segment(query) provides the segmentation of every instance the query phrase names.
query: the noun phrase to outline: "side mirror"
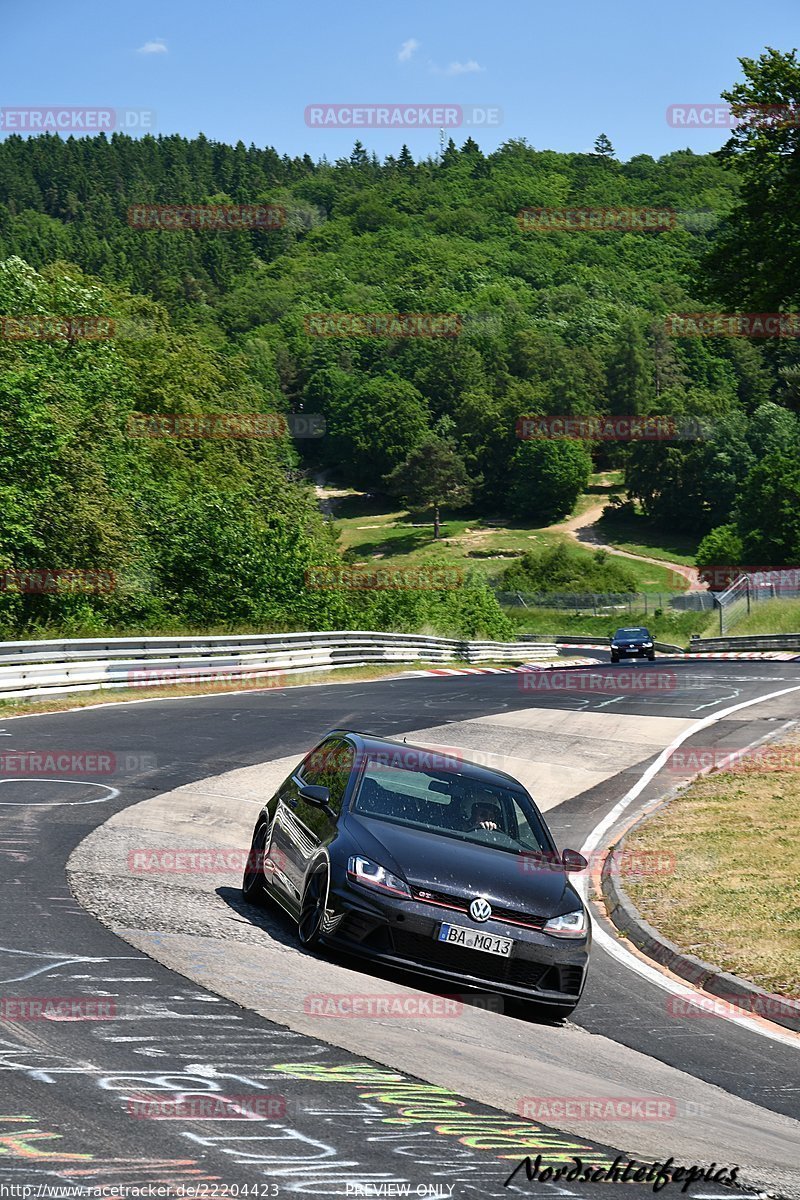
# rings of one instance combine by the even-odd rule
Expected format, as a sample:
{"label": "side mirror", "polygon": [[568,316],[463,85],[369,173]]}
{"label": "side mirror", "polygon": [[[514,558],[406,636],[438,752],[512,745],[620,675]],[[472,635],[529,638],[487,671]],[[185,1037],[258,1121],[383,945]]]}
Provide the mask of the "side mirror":
{"label": "side mirror", "polygon": [[299,788],[299,797],[315,807],[325,810],[329,808],[330,802],[330,792],[327,787],[316,785],[304,785]]}
{"label": "side mirror", "polygon": [[563,867],[566,872],[578,872],[584,870],[588,865],[588,861],[583,855],[576,851],[571,849],[565,849],[561,856]]}

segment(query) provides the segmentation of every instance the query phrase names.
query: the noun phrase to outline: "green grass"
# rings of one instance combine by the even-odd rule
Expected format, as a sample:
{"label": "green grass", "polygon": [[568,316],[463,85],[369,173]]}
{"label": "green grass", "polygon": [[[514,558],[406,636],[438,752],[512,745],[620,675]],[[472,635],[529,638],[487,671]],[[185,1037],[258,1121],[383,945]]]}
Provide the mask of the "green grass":
{"label": "green grass", "polygon": [[607,610],[604,614],[595,616],[591,610],[577,614],[570,610],[507,608],[503,610],[513,623],[518,634],[525,633],[545,635],[593,635],[603,642],[617,628],[634,624],[645,625],[658,641],[685,647],[694,632],[703,635],[708,614],[701,612],[677,612],[665,609],[661,616],[654,616],[652,606],[646,615],[642,607],[631,612],[626,609]]}
{"label": "green grass", "polygon": [[615,561],[619,563],[628,572],[632,575],[636,582],[635,591],[663,596],[666,602],[666,597],[688,589],[688,581],[674,572],[671,568],[629,558],[615,557]]}
{"label": "green grass", "polygon": [[604,542],[629,552],[693,567],[699,540],[684,535],[672,534],[656,528],[646,517],[639,513],[623,517],[602,517],[597,524],[597,531]]}
{"label": "green grass", "polygon": [[[551,528],[511,522],[504,518],[471,517],[463,512],[442,511],[441,539],[434,543],[432,524],[423,517],[400,510],[386,511],[379,501],[362,495],[344,497],[336,506],[334,520],[347,561],[352,564],[379,561],[383,566],[400,569],[418,566],[434,557],[443,557],[450,564],[461,569],[476,568],[485,574],[491,583],[497,584],[504,568],[514,558],[530,550],[542,549],[566,535]],[[620,560],[635,581],[634,591],[670,594],[685,587],[669,568],[630,559]],[[606,483],[595,483],[596,492],[588,492],[578,500],[576,515],[595,505],[607,489]],[[577,553],[590,557],[595,550],[569,538]],[[609,479],[607,475],[592,477],[596,480]]]}
{"label": "green grass", "polygon": [[[734,625],[730,632],[730,636],[741,636],[750,634],[793,633],[800,633],[800,600],[781,600],[777,599],[752,604],[751,612]],[[716,627],[718,633],[718,616]]]}
{"label": "green grass", "polygon": [[[787,769],[768,769],[765,758],[742,759],[736,770],[714,773],[698,781],[625,839],[625,852],[621,857],[624,886],[646,920],[677,945],[700,958],[754,982],[774,994],[800,998],[800,907],[797,894],[797,861],[800,850],[800,777],[796,768],[800,747],[797,739],[770,750],[783,753]],[[671,863],[671,869],[658,874],[635,874],[635,864],[658,859]]]}

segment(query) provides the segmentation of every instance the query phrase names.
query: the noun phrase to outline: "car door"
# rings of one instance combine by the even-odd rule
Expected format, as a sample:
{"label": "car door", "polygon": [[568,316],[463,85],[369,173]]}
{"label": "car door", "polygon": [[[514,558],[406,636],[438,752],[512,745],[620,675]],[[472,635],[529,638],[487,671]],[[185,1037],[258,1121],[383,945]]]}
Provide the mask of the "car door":
{"label": "car door", "polygon": [[279,901],[293,907],[293,892],[286,869],[288,861],[287,851],[290,835],[290,827],[288,820],[297,797],[297,784],[293,773],[281,785],[262,815],[269,821],[269,834],[266,845],[263,870],[267,885]]}
{"label": "car door", "polygon": [[[340,736],[327,739],[312,751],[283,785],[275,817],[270,852],[280,869],[279,885],[293,910],[299,909],[305,875],[309,863],[323,845],[332,839],[354,760],[354,747]],[[328,812],[304,800],[300,794],[302,785],[328,786],[331,800]]]}

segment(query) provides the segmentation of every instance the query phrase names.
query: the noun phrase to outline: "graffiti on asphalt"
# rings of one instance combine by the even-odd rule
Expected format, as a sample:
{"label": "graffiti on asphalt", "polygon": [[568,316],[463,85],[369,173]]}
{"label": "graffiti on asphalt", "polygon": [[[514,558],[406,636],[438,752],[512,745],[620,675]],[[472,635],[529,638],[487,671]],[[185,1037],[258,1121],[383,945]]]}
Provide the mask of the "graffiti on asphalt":
{"label": "graffiti on asphalt", "polygon": [[323,1082],[334,1082],[354,1084],[367,1089],[359,1091],[359,1098],[398,1108],[397,1115],[383,1116],[383,1124],[404,1126],[423,1125],[444,1136],[456,1137],[460,1144],[476,1150],[504,1150],[496,1157],[515,1160],[532,1150],[546,1153],[556,1162],[571,1162],[575,1152],[591,1153],[593,1148],[583,1143],[571,1141],[565,1134],[547,1131],[536,1125],[503,1113],[484,1114],[468,1111],[465,1102],[449,1089],[411,1080],[396,1072],[361,1065],[329,1066],[319,1063],[273,1064],[273,1069],[293,1077]]}

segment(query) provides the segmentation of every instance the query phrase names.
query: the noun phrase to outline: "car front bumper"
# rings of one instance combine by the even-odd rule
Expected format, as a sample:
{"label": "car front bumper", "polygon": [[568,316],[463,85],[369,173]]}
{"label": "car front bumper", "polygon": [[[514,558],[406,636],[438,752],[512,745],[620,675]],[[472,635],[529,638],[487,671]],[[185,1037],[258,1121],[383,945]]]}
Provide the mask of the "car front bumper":
{"label": "car front bumper", "polygon": [[[574,1006],[583,991],[592,934],[583,939],[558,939],[539,930],[491,919],[479,925],[468,914],[431,903],[370,894],[346,884],[340,888],[332,888],[328,902],[334,913],[323,939],[328,945],[398,968],[482,990],[553,1005]],[[439,942],[437,933],[444,922],[512,939],[514,944],[509,958]]]}

